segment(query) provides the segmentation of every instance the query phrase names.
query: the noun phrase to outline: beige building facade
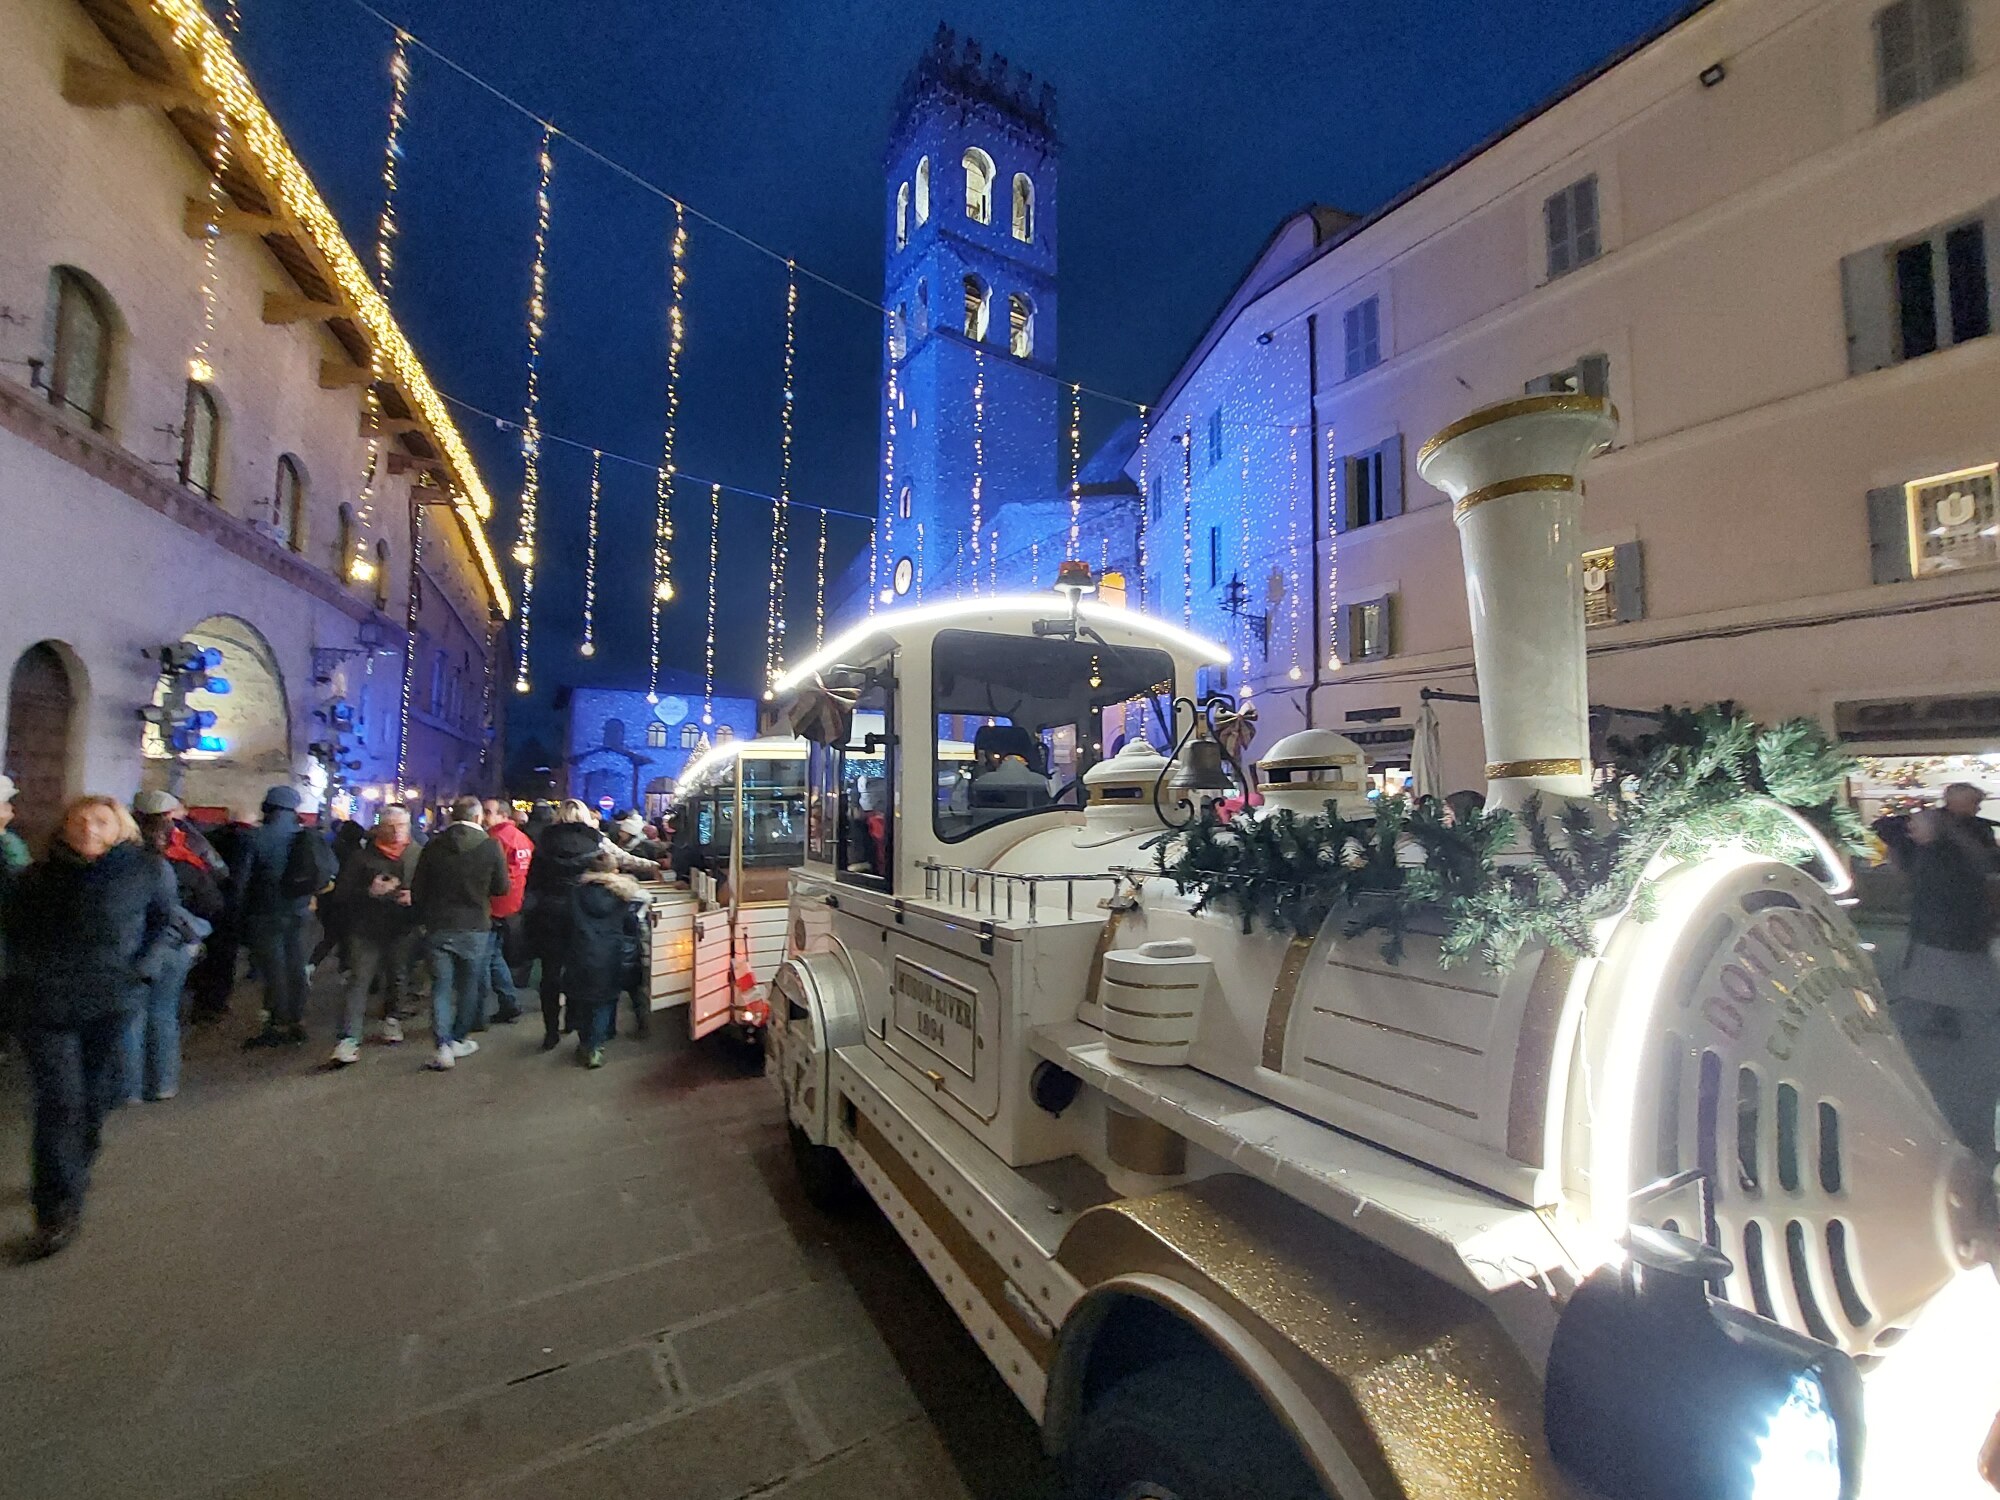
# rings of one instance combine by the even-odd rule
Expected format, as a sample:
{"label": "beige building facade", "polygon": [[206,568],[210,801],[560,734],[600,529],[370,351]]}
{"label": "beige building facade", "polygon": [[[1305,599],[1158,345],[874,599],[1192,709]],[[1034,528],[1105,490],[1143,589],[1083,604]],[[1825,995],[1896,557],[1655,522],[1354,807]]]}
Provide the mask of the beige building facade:
{"label": "beige building facade", "polygon": [[[1357,221],[1316,210],[1284,225],[1158,405],[1148,446],[1151,603],[1243,648],[1231,682],[1261,706],[1260,746],[1308,721],[1360,737],[1392,783],[1406,764],[1423,688],[1475,695],[1465,588],[1449,504],[1416,476],[1424,439],[1477,405],[1547,389],[1609,395],[1621,415],[1613,450],[1591,463],[1583,515],[1592,702],[1609,709],[1733,699],[1757,716],[1813,715],[1868,758],[1864,803],[1958,775],[2000,786],[2000,520],[1993,467],[2000,454],[2000,280],[1988,268],[2000,235],[2000,4],[1976,0],[1714,0],[1382,211]],[[1485,755],[1474,706],[1438,704],[1444,787],[1480,786]],[[1226,610],[1221,586],[1240,572],[1257,622]],[[1192,583],[1178,576],[1183,530],[1193,541]],[[1600,713],[1601,729],[1638,727]]]}
{"label": "beige building facade", "polygon": [[[427,801],[492,784],[500,763],[489,665],[509,601],[483,529],[491,501],[437,391],[223,38],[193,0],[0,0],[0,323],[0,669],[9,675],[0,721],[5,768],[22,784],[21,822],[40,832],[66,795],[174,784],[195,807],[240,810],[275,780],[299,783],[311,808],[341,785],[376,803],[403,790]],[[221,652],[226,696],[162,668],[160,649],[185,643]],[[207,744],[174,755],[162,731],[209,712]],[[212,183],[219,119],[227,130],[221,177]]]}

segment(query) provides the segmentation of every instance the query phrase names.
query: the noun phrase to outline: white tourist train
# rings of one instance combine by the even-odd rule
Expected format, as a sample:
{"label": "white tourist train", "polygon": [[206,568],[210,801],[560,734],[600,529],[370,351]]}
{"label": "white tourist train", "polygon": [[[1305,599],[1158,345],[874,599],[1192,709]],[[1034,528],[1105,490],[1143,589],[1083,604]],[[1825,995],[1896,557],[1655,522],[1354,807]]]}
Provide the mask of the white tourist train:
{"label": "white tourist train", "polygon": [[[1980,1493],[1981,1444],[2000,1404],[1992,1189],[1937,1110],[1888,1022],[1872,965],[1836,898],[1842,875],[1722,848],[1647,870],[1647,897],[1598,924],[1595,958],[1531,946],[1503,971],[1442,965],[1420,922],[1395,963],[1337,914],[1302,938],[1205,910],[1157,874],[1156,856],[1201,802],[1224,791],[1195,674],[1229,654],[1171,624],[1086,600],[996,597],[876,615],[787,673],[768,716],[811,741],[804,862],[790,875],[789,953],[773,984],[770,1046],[808,1190],[829,1201],[858,1177],[1044,1431],[1078,1495],[1091,1500],[1609,1495],[1797,1500]],[[1546,395],[1476,412],[1427,446],[1421,471],[1454,496],[1473,612],[1492,805],[1574,798],[1590,789],[1575,476],[1616,427],[1608,402]],[[1260,767],[1268,803],[1367,815],[1361,753],[1335,734],[1311,730],[1275,745]]]}

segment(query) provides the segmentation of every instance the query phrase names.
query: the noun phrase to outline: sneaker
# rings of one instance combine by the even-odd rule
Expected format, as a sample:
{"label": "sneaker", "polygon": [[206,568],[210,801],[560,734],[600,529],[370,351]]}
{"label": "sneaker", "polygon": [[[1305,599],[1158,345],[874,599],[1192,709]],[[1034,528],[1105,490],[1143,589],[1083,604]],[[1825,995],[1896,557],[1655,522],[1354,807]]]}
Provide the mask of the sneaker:
{"label": "sneaker", "polygon": [[589,1069],[598,1069],[605,1065],[605,1053],[603,1048],[599,1047],[589,1051],[584,1060],[585,1067]]}
{"label": "sneaker", "polygon": [[280,1035],[281,1044],[289,1046],[296,1046],[301,1045],[309,1039],[306,1030],[300,1023],[290,1023],[284,1027]]}
{"label": "sneaker", "polygon": [[21,1247],[20,1258],[25,1261],[34,1261],[48,1258],[59,1253],[73,1241],[80,1227],[80,1217],[74,1213],[52,1217],[42,1222]]}
{"label": "sneaker", "polygon": [[465,1057],[476,1053],[479,1049],[478,1043],[470,1038],[466,1038],[452,1041],[450,1048],[455,1057]]}
{"label": "sneaker", "polygon": [[442,1044],[437,1047],[433,1058],[425,1067],[435,1071],[449,1071],[456,1065],[453,1049],[450,1044]]}
{"label": "sneaker", "polygon": [[343,1067],[357,1063],[360,1057],[360,1046],[358,1040],[352,1037],[341,1037],[337,1043],[330,1060],[334,1066]]}
{"label": "sneaker", "polygon": [[381,1023],[379,1038],[384,1044],[399,1044],[405,1039],[401,1021],[393,1016],[387,1016]]}
{"label": "sneaker", "polygon": [[285,1044],[286,1038],[280,1030],[274,1027],[268,1027],[246,1039],[242,1044],[244,1051],[277,1047]]}
{"label": "sneaker", "polygon": [[545,1052],[552,1051],[560,1045],[561,1039],[560,1034],[553,1032],[547,1032],[540,1045],[540,1051]]}
{"label": "sneaker", "polygon": [[170,1101],[177,1097],[178,1091],[176,1087],[171,1089],[159,1090],[146,1094],[144,1097],[147,1102],[165,1102]]}
{"label": "sneaker", "polygon": [[307,963],[304,967],[304,974],[307,985],[310,985],[314,976],[317,965],[313,963]]}
{"label": "sneaker", "polygon": [[523,1013],[517,1008],[515,1009],[497,1011],[492,1019],[496,1024],[512,1025],[518,1023]]}

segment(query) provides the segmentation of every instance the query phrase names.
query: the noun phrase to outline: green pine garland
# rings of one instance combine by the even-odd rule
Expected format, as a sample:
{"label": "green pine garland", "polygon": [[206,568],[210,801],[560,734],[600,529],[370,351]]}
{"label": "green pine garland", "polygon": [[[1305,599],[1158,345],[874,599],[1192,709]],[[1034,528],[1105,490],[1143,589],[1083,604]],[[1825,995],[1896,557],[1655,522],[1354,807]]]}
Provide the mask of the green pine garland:
{"label": "green pine garland", "polygon": [[[1547,945],[1577,958],[1595,955],[1595,925],[1631,905],[1643,920],[1651,910],[1643,875],[1657,857],[1687,862],[1731,843],[1772,858],[1797,862],[1814,852],[1791,815],[1804,816],[1838,848],[1858,851],[1864,840],[1859,818],[1839,798],[1853,763],[1812,720],[1800,718],[1763,728],[1725,704],[1666,713],[1657,731],[1634,742],[1613,742],[1615,779],[1590,800],[1563,806],[1553,829],[1537,798],[1529,800],[1518,824],[1510,813],[1477,811],[1452,821],[1435,798],[1383,797],[1371,822],[1343,820],[1331,801],[1322,815],[1302,816],[1286,810],[1224,822],[1208,813],[1158,854],[1159,868],[1181,893],[1198,892],[1195,910],[1222,909],[1255,926],[1309,938],[1342,906],[1352,911],[1348,934],[1382,930],[1384,956],[1396,961],[1412,920],[1444,921],[1440,960],[1448,967],[1477,957],[1496,970],[1508,967],[1526,945]],[[1535,858],[1501,865],[1497,856],[1514,842],[1519,827]]]}

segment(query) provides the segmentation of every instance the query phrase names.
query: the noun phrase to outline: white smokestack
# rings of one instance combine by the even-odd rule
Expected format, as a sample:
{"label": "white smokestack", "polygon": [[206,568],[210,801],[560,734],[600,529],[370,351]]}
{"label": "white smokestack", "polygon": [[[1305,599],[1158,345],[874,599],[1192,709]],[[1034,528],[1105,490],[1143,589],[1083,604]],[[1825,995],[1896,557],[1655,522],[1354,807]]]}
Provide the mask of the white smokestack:
{"label": "white smokestack", "polygon": [[1518,809],[1532,792],[1550,798],[1586,796],[1591,791],[1578,480],[1580,467],[1617,431],[1616,409],[1606,400],[1574,394],[1550,394],[1507,401],[1480,409],[1440,431],[1418,454],[1418,474],[1451,496],[1462,548],[1485,743],[1489,804]]}

